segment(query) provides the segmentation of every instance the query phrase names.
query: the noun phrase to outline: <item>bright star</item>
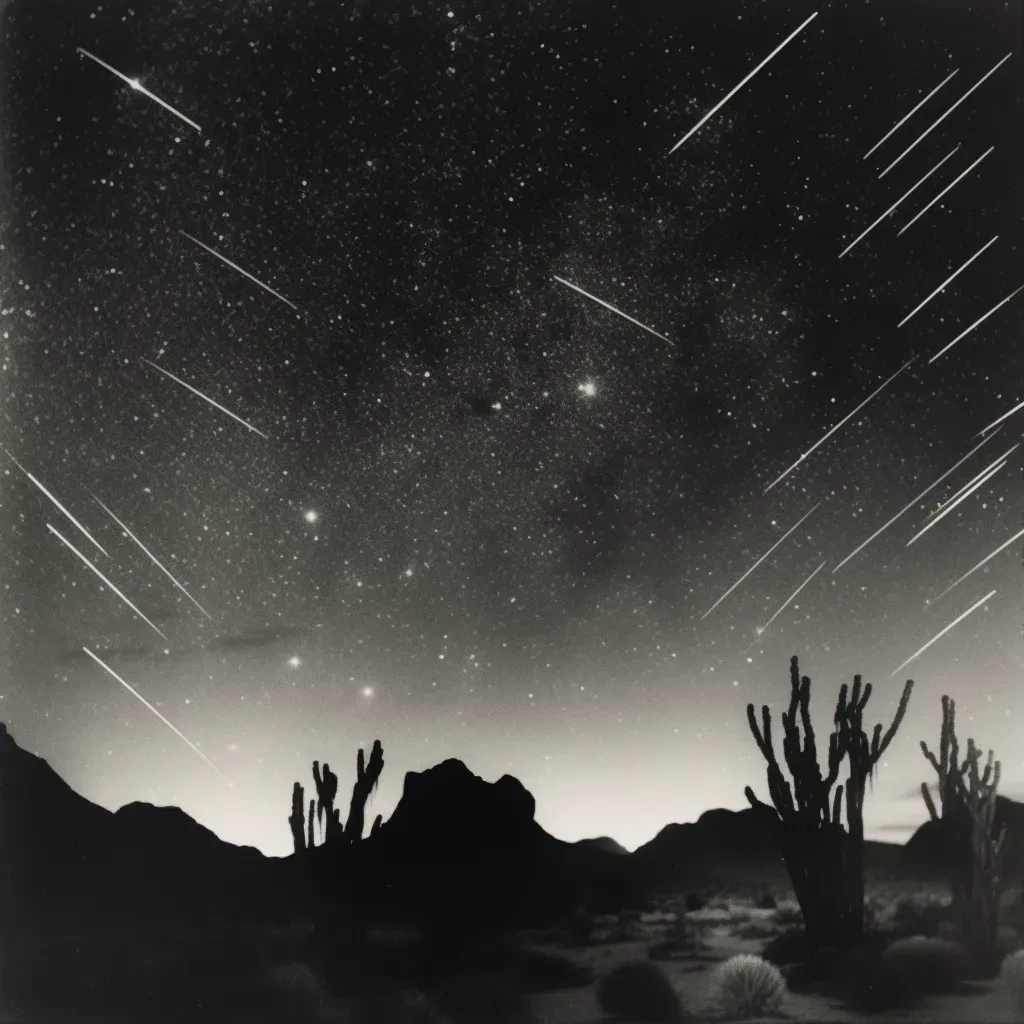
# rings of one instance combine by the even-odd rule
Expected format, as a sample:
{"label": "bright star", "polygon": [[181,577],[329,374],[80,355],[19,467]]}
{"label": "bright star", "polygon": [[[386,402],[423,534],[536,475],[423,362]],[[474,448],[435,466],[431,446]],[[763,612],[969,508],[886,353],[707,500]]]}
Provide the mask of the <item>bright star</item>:
{"label": "bright star", "polygon": [[578,385],[578,390],[586,396],[589,397],[593,397],[596,393],[596,386],[591,380]]}
{"label": "bright star", "polygon": [[302,661],[300,657],[296,656],[293,656],[288,659],[288,664],[290,668],[297,669],[302,665]]}
{"label": "bright star", "polygon": [[318,513],[314,510],[309,510],[304,513],[304,518],[306,522],[312,524],[316,522],[319,518]]}
{"label": "bright star", "polygon": [[364,686],[361,691],[362,695],[367,698],[373,697],[373,691],[372,687],[368,686]]}

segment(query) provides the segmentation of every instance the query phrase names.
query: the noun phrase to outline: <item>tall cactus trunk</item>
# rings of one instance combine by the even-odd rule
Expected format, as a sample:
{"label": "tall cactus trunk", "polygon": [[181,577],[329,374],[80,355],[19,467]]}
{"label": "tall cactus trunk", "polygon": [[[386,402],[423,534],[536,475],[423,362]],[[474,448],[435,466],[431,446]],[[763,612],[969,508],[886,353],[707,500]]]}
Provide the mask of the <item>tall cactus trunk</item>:
{"label": "tall cactus trunk", "polygon": [[298,854],[304,851],[306,847],[303,827],[304,823],[303,795],[303,787],[296,781],[293,788],[292,811],[289,820],[293,841],[294,853]]}

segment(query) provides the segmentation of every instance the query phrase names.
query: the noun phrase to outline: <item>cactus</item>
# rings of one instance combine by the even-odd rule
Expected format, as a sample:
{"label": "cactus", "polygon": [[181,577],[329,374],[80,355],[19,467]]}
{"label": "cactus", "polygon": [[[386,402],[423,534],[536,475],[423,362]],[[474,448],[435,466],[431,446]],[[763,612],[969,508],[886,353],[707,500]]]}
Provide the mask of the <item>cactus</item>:
{"label": "cactus", "polygon": [[[844,683],[839,694],[828,748],[827,775],[822,776],[809,709],[810,677],[800,677],[797,656],[790,663],[791,697],[788,711],[782,714],[784,756],[793,781],[791,786],[783,774],[774,751],[769,707],[762,707],[762,727],[759,731],[753,704],[748,705],[747,716],[751,732],[766,761],[768,784],[773,807],[761,802],[749,786],[744,791],[752,808],[764,814],[776,833],[804,919],[808,937],[815,942],[830,945],[856,942],[864,930],[863,829],[863,805],[865,786],[903,720],[914,681],[906,682],[893,723],[883,737],[881,725],[876,725],[870,743],[863,729],[863,712],[872,692],[871,683],[862,688],[861,675],[856,675],[851,693]],[[832,793],[845,758],[849,758],[849,778]],[[842,825],[842,805],[845,792],[848,831]]]}
{"label": "cactus", "polygon": [[382,746],[379,739],[374,741],[368,766],[365,762],[364,751],[360,748],[357,755],[357,776],[353,789],[348,820],[345,826],[344,833],[349,843],[356,844],[363,838],[365,802],[377,785],[384,765]]}
{"label": "cactus", "polygon": [[938,757],[921,741],[921,750],[936,772],[941,808],[940,815],[926,783],[922,783],[922,795],[932,820],[943,824],[947,833],[942,837],[948,852],[946,867],[953,900],[954,917],[971,959],[972,968],[978,978],[990,978],[999,968],[998,927],[999,900],[1004,886],[1003,867],[1006,831],[1005,823],[996,834],[994,819],[1001,766],[990,749],[983,773],[979,768],[981,751],[970,738],[964,762],[959,763],[959,747],[955,733],[955,702],[945,695],[941,698],[943,713]]}
{"label": "cactus", "polygon": [[306,849],[303,830],[304,821],[303,804],[303,788],[299,782],[295,782],[293,787],[292,810],[289,821],[293,839],[294,851],[297,855]]}
{"label": "cactus", "polygon": [[785,979],[777,967],[758,956],[750,954],[739,954],[718,965],[711,976],[707,998],[707,1005],[711,1013],[726,1020],[743,1020],[777,1015],[784,1001],[786,990]]}
{"label": "cactus", "polygon": [[335,813],[334,802],[337,794],[338,784],[338,776],[330,770],[329,765],[325,762],[323,768],[322,777],[319,768],[319,761],[313,761],[313,772],[318,796],[317,809],[317,819],[321,824],[325,843],[333,843],[340,839],[339,816]]}
{"label": "cactus", "polygon": [[310,797],[308,815],[308,840],[307,844],[309,849],[314,848],[314,834],[315,812],[315,801]]}

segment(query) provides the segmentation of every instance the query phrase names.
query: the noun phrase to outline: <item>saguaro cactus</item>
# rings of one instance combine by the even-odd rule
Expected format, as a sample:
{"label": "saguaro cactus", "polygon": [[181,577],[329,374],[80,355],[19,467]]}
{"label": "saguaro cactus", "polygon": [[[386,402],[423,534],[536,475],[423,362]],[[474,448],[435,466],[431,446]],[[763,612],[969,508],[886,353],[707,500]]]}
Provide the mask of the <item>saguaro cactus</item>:
{"label": "saguaro cactus", "polygon": [[315,802],[312,797],[309,802],[308,819],[308,848],[311,849],[314,847],[314,834],[315,812]]}
{"label": "saguaro cactus", "polygon": [[[810,677],[800,677],[797,656],[790,663],[791,693],[789,708],[781,716],[784,733],[783,752],[793,781],[792,787],[783,774],[773,749],[770,708],[762,707],[762,727],[759,731],[753,704],[748,705],[747,716],[751,732],[766,761],[768,784],[773,806],[762,803],[749,786],[744,790],[751,807],[766,814],[775,831],[803,914],[808,938],[819,944],[843,944],[856,941],[864,931],[863,841],[863,802],[865,785],[903,720],[914,681],[906,682],[895,718],[883,737],[881,724],[876,726],[870,742],[862,727],[863,710],[871,694],[871,684],[862,687],[859,674],[849,695],[846,683],[841,687],[834,717],[835,728],[829,739],[827,774],[822,776],[809,709]],[[845,758],[851,759],[848,781],[832,791]],[[849,831],[842,825],[842,798],[845,789]]]}
{"label": "saguaro cactus", "polygon": [[292,810],[289,821],[293,839],[294,850],[296,854],[300,853],[306,848],[303,828],[304,822],[304,797],[303,788],[299,782],[295,782],[293,789]]}
{"label": "saguaro cactus", "polygon": [[979,768],[981,751],[970,738],[964,763],[959,763],[959,748],[955,732],[955,702],[947,696],[942,696],[943,714],[938,757],[921,741],[921,750],[937,773],[941,812],[937,808],[926,783],[922,783],[922,795],[931,818],[943,826],[942,840],[946,851],[946,871],[953,899],[954,916],[971,959],[975,975],[981,978],[993,977],[1000,970],[997,939],[999,902],[1004,884],[1003,869],[1006,832],[1005,823],[997,832],[994,819],[1001,766],[990,749],[983,773]]}
{"label": "saguaro cactus", "polygon": [[[360,748],[357,755],[357,776],[353,789],[348,819],[344,831],[349,843],[358,843],[363,837],[365,805],[368,798],[377,785],[384,765],[382,745],[379,739],[373,742],[369,763],[365,764],[364,751]],[[375,823],[374,831],[380,826]]]}
{"label": "saguaro cactus", "polygon": [[324,763],[322,776],[319,769],[319,761],[313,761],[313,772],[318,796],[317,811],[317,819],[321,824],[323,831],[325,843],[331,843],[340,838],[339,817],[335,812],[334,803],[337,794],[338,784],[338,776],[331,771],[328,764]]}

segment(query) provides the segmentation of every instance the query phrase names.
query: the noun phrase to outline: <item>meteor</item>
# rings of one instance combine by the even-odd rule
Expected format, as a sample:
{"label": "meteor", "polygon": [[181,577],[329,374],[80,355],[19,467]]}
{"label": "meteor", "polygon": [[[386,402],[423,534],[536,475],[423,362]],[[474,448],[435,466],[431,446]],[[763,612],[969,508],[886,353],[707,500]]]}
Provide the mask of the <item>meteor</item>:
{"label": "meteor", "polygon": [[201,392],[174,375],[149,360],[142,357],[142,361],[146,363],[200,397],[218,409],[256,433],[268,440],[268,437],[256,428]]}
{"label": "meteor", "polygon": [[685,142],[759,71],[817,16],[816,11],[795,30],[716,105],[670,150],[669,156],[682,146]]}
{"label": "meteor", "polygon": [[996,594],[997,590],[993,590],[977,602],[969,609],[948,625],[920,649],[897,668],[890,676],[891,679],[894,676],[928,649],[933,644],[959,623]]}
{"label": "meteor", "polygon": [[839,258],[844,256],[875,227],[888,216],[925,181],[944,163],[961,148],[959,144],[952,151],[943,158],[898,200],[875,221],[842,252]]}
{"label": "meteor", "polygon": [[994,150],[994,145],[980,157],[948,185],[901,229],[897,233],[897,238],[901,235],[929,209],[934,205],[963,178],[972,170]]}
{"label": "meteor", "polygon": [[93,494],[94,498],[124,531],[143,551],[149,558],[172,582],[206,617],[212,621],[212,617],[206,611],[173,576],[119,518],[97,497]]}
{"label": "meteor", "polygon": [[997,240],[999,236],[995,236],[973,256],[969,259],[902,320],[897,327],[901,327],[960,274],[968,266],[976,259],[991,245]]}
{"label": "meteor", "polygon": [[632,323],[664,341],[674,346],[674,342],[619,310],[603,300],[587,292],[575,285],[561,278],[556,275],[552,275],[555,280],[578,292],[628,320]]}
{"label": "meteor", "polygon": [[763,555],[731,587],[701,616],[701,621],[705,618],[761,564],[770,556],[773,551],[783,543],[819,506],[820,501],[807,513]]}
{"label": "meteor", "polygon": [[987,472],[972,486],[968,489],[958,498],[949,504],[931,520],[907,543],[908,547],[939,522],[972,493],[979,488],[1005,466],[1007,462],[1003,461]]}
{"label": "meteor", "polygon": [[1024,289],[1024,284],[1002,300],[995,306],[971,325],[929,360],[929,365],[935,361],[968,334],[972,332],[975,328],[1000,309],[1004,305],[1011,301],[1016,295]]}
{"label": "meteor", "polygon": [[96,574],[128,607],[162,637],[167,640],[166,635],[152,622],[109,580],[80,552],[55,529],[47,523],[47,528]]}
{"label": "meteor", "polygon": [[54,504],[76,527],[103,555],[109,557],[107,553],[84,527],[71,514],[45,486],[22,466],[6,449],[2,449],[10,459],[44,495],[48,497]]}
{"label": "meteor", "polygon": [[1016,534],[975,565],[973,568],[963,575],[936,597],[936,601],[940,599],[988,562],[1016,541],[1024,536],[1024,529]]}
{"label": "meteor", "polygon": [[163,715],[128,683],[103,662],[100,658],[87,648],[83,646],[83,651],[150,710],[197,754],[219,775],[227,782],[230,787],[234,785],[231,779],[226,775],[182,733]]}
{"label": "meteor", "polygon": [[134,90],[142,93],[188,124],[198,132],[203,131],[199,125],[155,95],[139,83],[138,80],[129,78],[88,51],[80,47],[76,47],[77,51],[103,67],[121,79]]}
{"label": "meteor", "polygon": [[866,153],[862,159],[867,159],[876,150],[923,105],[957,74],[959,69],[956,69],[934,89],[926,96],[906,115],[871,149]]}
{"label": "meteor", "polygon": [[831,571],[833,575],[890,526],[912,508],[932,490],[951,474],[985,444],[997,435],[994,433],[977,445],[954,465],[910,502],[844,559]]}
{"label": "meteor", "polygon": [[1004,414],[991,424],[974,436],[979,436],[987,432],[1024,407],[1024,402],[1022,402]]}
{"label": "meteor", "polygon": [[964,491],[992,469],[1001,461],[1006,459],[1021,444],[1019,443],[1011,447],[1011,448],[974,477],[951,497],[941,504],[939,507],[929,514],[929,518],[940,512],[954,500],[962,495]]}
{"label": "meteor", "polygon": [[766,493],[787,476],[804,461],[807,457],[869,402],[912,363],[917,356],[914,356],[898,370],[851,412],[832,428],[816,443],[798,458],[799,459],[766,488],[764,493]]}
{"label": "meteor", "polygon": [[827,563],[823,561],[775,612],[764,626],[760,627],[759,635],[763,635],[778,616],[797,596],[800,592]]}
{"label": "meteor", "polygon": [[886,174],[911,151],[976,89],[1004,63],[1012,57],[1012,50],[942,115],[879,175],[879,179]]}
{"label": "meteor", "polygon": [[297,311],[298,307],[261,281],[213,249],[187,233],[179,229],[179,233],[219,259],[230,267],[249,279],[278,299]]}

